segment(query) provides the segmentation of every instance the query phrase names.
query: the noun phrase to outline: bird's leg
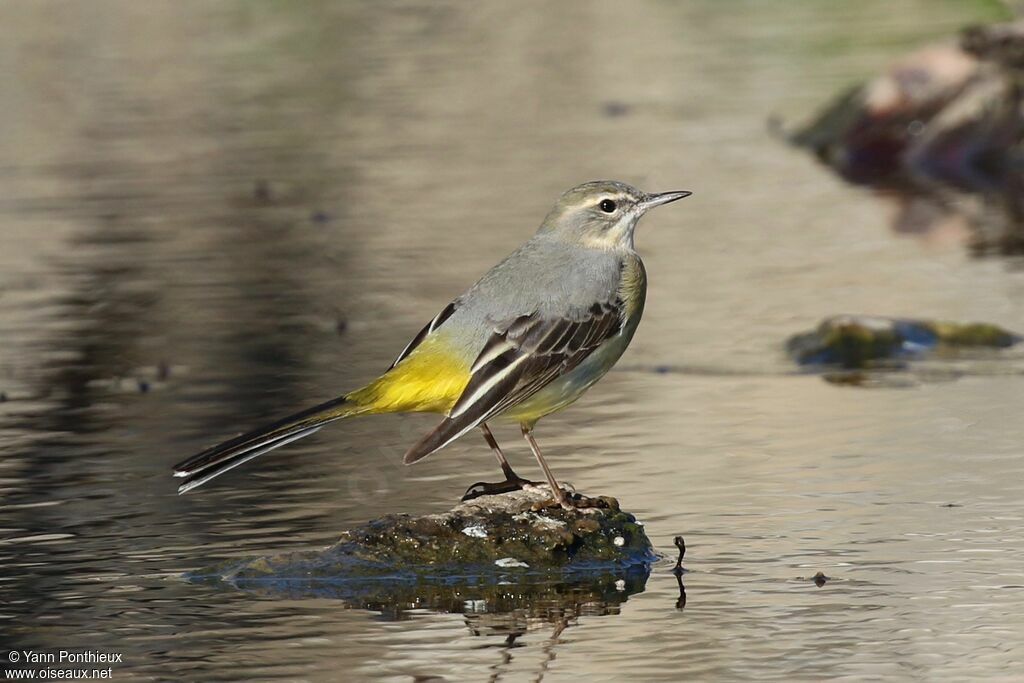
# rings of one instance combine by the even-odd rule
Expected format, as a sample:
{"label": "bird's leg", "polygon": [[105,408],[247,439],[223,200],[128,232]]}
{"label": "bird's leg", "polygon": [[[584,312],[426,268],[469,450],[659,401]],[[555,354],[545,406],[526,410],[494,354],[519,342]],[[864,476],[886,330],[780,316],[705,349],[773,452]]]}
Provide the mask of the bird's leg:
{"label": "bird's leg", "polygon": [[522,478],[516,474],[507,460],[486,423],[480,425],[484,437],[498,461],[501,468],[506,478],[505,481],[496,483],[478,482],[469,487],[461,500],[466,501],[484,495],[490,495],[509,492],[522,489],[525,485],[536,485],[536,483]]}
{"label": "bird's leg", "polygon": [[485,441],[487,442],[498,461],[500,466],[508,481],[519,481],[523,482],[527,481],[519,477],[514,471],[507,460],[486,423],[480,425]]}
{"label": "bird's leg", "polygon": [[532,428],[525,424],[521,424],[521,429],[524,437],[529,444],[531,449],[543,471],[547,479],[555,501],[564,509],[574,509],[574,507],[569,501],[565,493],[559,486],[554,476],[543,457],[537,443],[532,434]]}

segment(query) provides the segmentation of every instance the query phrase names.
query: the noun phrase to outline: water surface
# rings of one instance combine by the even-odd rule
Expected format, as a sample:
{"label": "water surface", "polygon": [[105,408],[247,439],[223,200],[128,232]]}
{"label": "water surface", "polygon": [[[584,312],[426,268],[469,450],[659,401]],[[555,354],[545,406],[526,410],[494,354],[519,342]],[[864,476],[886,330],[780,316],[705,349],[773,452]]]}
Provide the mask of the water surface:
{"label": "water surface", "polygon": [[[1024,277],[1019,260],[971,257],[962,225],[909,236],[894,230],[892,201],[847,185],[768,134],[769,115],[795,120],[912,47],[1003,14],[994,2],[721,2],[680,3],[585,2],[523,3],[7,3],[0,11],[0,368],[0,594],[0,633],[8,648],[104,648],[125,654],[114,679],[666,680],[670,679],[1007,678],[1024,664],[1024,423],[1019,418],[1024,376],[997,373],[874,389],[839,386],[792,371],[780,344],[825,316],[843,312],[988,321],[1024,330]],[[533,231],[559,192],[583,180],[619,178],[651,190],[690,189],[695,196],[645,218],[637,239],[651,279],[645,319],[622,365],[571,410],[543,421],[537,433],[557,474],[587,492],[616,495],[667,556],[677,533],[688,539],[685,609],[668,558],[618,595],[574,602],[571,591],[541,589],[535,599],[488,605],[425,600],[376,610],[350,609],[330,596],[262,594],[186,584],[180,574],[224,559],[327,544],[343,529],[387,512],[439,512],[496,469],[483,441],[472,436],[411,469],[399,457],[434,418],[390,416],[338,424],[185,497],[176,497],[171,464],[220,438],[357,386],[385,368],[426,320]],[[534,470],[513,428],[497,433],[522,473]]]}

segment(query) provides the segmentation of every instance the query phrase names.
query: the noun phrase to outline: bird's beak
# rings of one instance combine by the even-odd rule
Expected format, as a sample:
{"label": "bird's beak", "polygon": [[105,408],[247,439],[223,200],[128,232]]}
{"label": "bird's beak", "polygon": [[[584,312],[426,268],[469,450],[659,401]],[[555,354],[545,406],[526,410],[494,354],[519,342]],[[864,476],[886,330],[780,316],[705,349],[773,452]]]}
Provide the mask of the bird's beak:
{"label": "bird's beak", "polygon": [[693,193],[689,191],[672,191],[668,192],[647,195],[640,203],[641,208],[645,211],[658,206],[676,201],[690,196]]}

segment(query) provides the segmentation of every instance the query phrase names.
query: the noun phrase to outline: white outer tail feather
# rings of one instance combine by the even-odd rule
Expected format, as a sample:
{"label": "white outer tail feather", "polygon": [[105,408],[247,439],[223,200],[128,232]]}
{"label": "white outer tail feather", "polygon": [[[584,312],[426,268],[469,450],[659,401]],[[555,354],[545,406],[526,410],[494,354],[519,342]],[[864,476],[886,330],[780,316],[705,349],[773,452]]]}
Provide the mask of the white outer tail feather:
{"label": "white outer tail feather", "polygon": [[[257,446],[251,451],[221,467],[213,467],[210,473],[188,482],[178,487],[177,494],[181,495],[204,484],[222,474],[259,456],[318,431],[323,426],[316,426]],[[173,474],[177,477],[185,477],[193,475],[193,472],[179,470]]]}

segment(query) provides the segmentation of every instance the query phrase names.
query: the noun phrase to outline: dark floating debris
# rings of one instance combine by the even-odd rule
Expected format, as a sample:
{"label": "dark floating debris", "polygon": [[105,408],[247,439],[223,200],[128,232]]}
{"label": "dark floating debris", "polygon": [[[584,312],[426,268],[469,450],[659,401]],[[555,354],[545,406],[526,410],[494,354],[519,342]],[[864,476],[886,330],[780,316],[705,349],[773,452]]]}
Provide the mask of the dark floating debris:
{"label": "dark floating debris", "polygon": [[679,554],[673,572],[677,574],[681,574],[685,572],[685,570],[682,565],[686,550],[685,542],[682,535],[674,537],[674,543],[678,550]]}
{"label": "dark floating debris", "polygon": [[[929,46],[899,59],[883,74],[842,94],[802,129],[784,134],[792,144],[808,149],[846,180],[882,190],[895,201],[899,210],[893,228],[901,232],[923,233],[949,226],[948,216],[963,215],[972,230],[970,247],[975,254],[1024,254],[1024,65],[1024,20],[1011,23],[970,28],[962,33],[960,41]],[[981,196],[981,201],[964,201],[968,195]]]}
{"label": "dark floating debris", "polygon": [[272,199],[271,187],[269,182],[261,179],[256,181],[253,187],[252,198],[257,202],[263,204],[267,204],[271,203]]}
{"label": "dark floating debris", "polygon": [[6,392],[0,392],[0,403],[5,402],[8,400],[8,396],[7,396]]}
{"label": "dark floating debris", "polygon": [[150,383],[146,380],[140,378],[137,382],[137,386],[140,393],[148,393],[151,387]]}
{"label": "dark floating debris", "polygon": [[626,595],[643,590],[655,554],[641,524],[609,497],[600,498],[615,503],[606,507],[576,510],[542,507],[550,497],[547,487],[531,487],[527,490],[481,497],[459,504],[445,513],[425,516],[389,515],[343,533],[337,543],[325,549],[293,552],[225,563],[187,575],[189,580],[227,584],[238,588],[296,596],[337,597],[354,606],[379,608],[426,603],[444,611],[460,611],[467,600],[483,601],[472,609],[495,609],[499,603],[517,609],[530,604],[522,596],[543,597],[551,592],[564,593],[580,605],[590,599],[611,605],[624,600]]}
{"label": "dark floating debris", "polygon": [[156,375],[157,380],[162,382],[167,380],[171,373],[171,369],[169,364],[165,361],[161,361],[158,363]]}
{"label": "dark floating debris", "polygon": [[796,578],[799,581],[811,581],[819,588],[824,586],[832,577],[825,575],[822,571],[818,571],[813,577],[807,577],[801,576]]}
{"label": "dark floating debris", "polygon": [[837,366],[848,369],[857,369],[879,365],[886,361],[903,361],[931,356],[942,357],[954,356],[967,350],[994,350],[1005,349],[1020,343],[1021,336],[994,325],[983,323],[958,323],[886,317],[844,315],[827,318],[813,331],[792,336],[786,343],[787,353],[798,363],[805,366]]}
{"label": "dark floating debris", "polygon": [[680,610],[686,606],[687,602],[687,596],[685,587],[682,581],[682,577],[686,570],[683,568],[682,564],[686,550],[686,546],[683,536],[679,535],[674,538],[674,543],[679,552],[675,567],[673,569],[673,573],[677,581],[677,586],[679,591],[679,595],[676,602],[676,608]]}
{"label": "dark floating debris", "polygon": [[619,101],[609,101],[604,103],[602,107],[604,115],[610,118],[616,118],[624,116],[630,113],[631,107],[626,103]]}

